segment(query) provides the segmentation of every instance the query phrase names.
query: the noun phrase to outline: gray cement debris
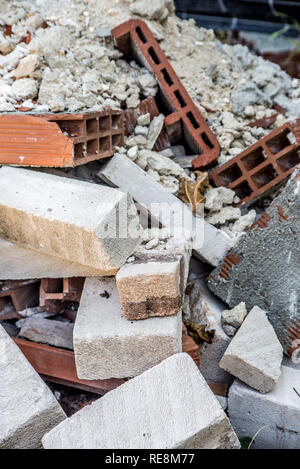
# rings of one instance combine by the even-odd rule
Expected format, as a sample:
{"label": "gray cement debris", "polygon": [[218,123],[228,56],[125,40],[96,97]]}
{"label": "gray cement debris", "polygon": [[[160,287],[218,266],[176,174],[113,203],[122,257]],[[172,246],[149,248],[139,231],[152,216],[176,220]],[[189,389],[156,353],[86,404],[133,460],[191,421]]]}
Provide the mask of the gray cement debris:
{"label": "gray cement debris", "polygon": [[73,324],[67,322],[38,318],[33,315],[33,316],[26,319],[21,328],[19,336],[35,342],[41,343],[73,350]]}
{"label": "gray cement debris", "polygon": [[43,441],[44,448],[80,448],[84,449],[103,448],[149,449],[154,448],[170,449],[175,448],[204,448],[208,449],[239,448],[240,444],[234,432],[226,415],[191,358],[186,354],[176,354],[137,377],[127,382],[81,410],[44,436]]}
{"label": "gray cement debris", "polygon": [[249,313],[242,325],[230,343],[225,353],[220,362],[220,367],[224,369],[253,388],[263,393],[270,392],[275,386],[281,374],[281,366],[283,355],[282,346],[278,340],[273,328],[269,322],[266,313],[258,307],[254,307]]}
{"label": "gray cement debris", "polygon": [[1,388],[0,411],[1,416],[0,425],[0,448],[5,449],[28,449],[41,448],[41,440],[42,436],[66,418],[65,414],[48,387],[31,366],[18,347],[0,325],[0,376]]}
{"label": "gray cement debris", "polygon": [[[300,300],[299,293],[300,261],[299,239],[300,225],[300,171],[296,170],[284,188],[266,211],[261,220],[260,225],[256,225],[253,229],[240,239],[238,243],[229,254],[229,265],[221,263],[211,274],[208,283],[210,289],[232,308],[243,300],[246,304],[247,310],[251,309],[256,305],[267,311],[268,317],[286,353],[291,353],[292,344],[295,337],[293,332],[300,325]],[[230,259],[234,260],[233,264]]]}

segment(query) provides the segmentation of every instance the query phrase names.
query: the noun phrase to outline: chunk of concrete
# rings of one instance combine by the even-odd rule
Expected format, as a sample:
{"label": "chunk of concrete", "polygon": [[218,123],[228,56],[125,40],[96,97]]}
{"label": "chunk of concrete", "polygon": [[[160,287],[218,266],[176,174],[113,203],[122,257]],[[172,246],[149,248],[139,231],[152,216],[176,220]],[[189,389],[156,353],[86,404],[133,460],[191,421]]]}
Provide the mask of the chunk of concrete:
{"label": "chunk of concrete", "polygon": [[8,335],[0,324],[0,377],[1,387],[0,410],[0,448],[5,449],[22,449],[41,448],[41,437],[66,418],[65,414],[52,393],[26,359],[18,347]]}
{"label": "chunk of concrete", "polygon": [[224,310],[222,313],[221,320],[222,326],[227,335],[231,336],[235,335],[236,332],[242,324],[247,314],[245,303],[241,302],[232,309],[230,310]]}
{"label": "chunk of concrete", "polygon": [[20,246],[0,238],[0,280],[22,280],[36,278],[65,278],[78,277],[101,276],[103,272],[102,270],[68,261],[60,258]]}
{"label": "chunk of concrete", "polygon": [[[140,241],[140,227],[135,207],[129,196],[120,191],[74,179],[55,176],[50,174],[18,168],[2,167],[0,171],[0,190],[2,194],[0,204],[0,236],[8,240],[29,248],[101,270],[103,275],[111,275],[116,273],[119,268],[133,251]],[[117,214],[121,214],[117,219]]]}
{"label": "chunk of concrete", "polygon": [[230,246],[230,238],[223,232],[217,229],[208,223],[202,218],[194,216],[186,204],[185,204],[161,185],[155,181],[144,171],[132,161],[120,154],[115,154],[113,158],[104,165],[97,175],[104,181],[129,193],[138,203],[146,208],[151,214],[155,218],[164,226],[172,229],[179,228],[192,232],[194,254],[215,267],[225,256]]}
{"label": "chunk of concrete", "polygon": [[239,442],[224,411],[201,375],[191,357],[184,353],[174,355],[141,375],[127,382],[81,410],[44,436],[43,445],[45,449],[72,448],[146,449],[201,448],[211,449],[218,448],[239,448]]}
{"label": "chunk of concrete", "polygon": [[73,324],[66,322],[48,319],[40,317],[36,317],[33,315],[25,320],[25,321],[21,328],[19,335],[32,341],[42,343],[73,350]]}
{"label": "chunk of concrete", "polygon": [[256,434],[253,446],[254,449],[299,449],[300,445],[300,399],[294,389],[300,390],[300,370],[296,370],[288,367],[282,366],[282,373],[280,378],[274,389],[267,394],[262,394],[256,391],[244,384],[239,380],[235,380],[229,391],[228,407],[230,421],[239,438],[248,437],[252,437]]}
{"label": "chunk of concrete", "polygon": [[283,357],[283,349],[272,327],[267,318],[266,312],[258,307],[254,307],[249,313],[242,325],[230,343],[225,353],[220,362],[220,367],[224,369],[253,388],[263,393],[267,393],[273,389],[278,381],[281,373],[281,365]]}
{"label": "chunk of concrete", "polygon": [[293,344],[294,340],[300,339],[300,297],[299,293],[300,259],[299,239],[300,231],[300,170],[296,170],[291,177],[285,187],[275,199],[254,227],[241,238],[225,259],[211,274],[208,283],[210,289],[231,307],[232,307],[244,300],[248,311],[256,305],[267,311],[268,317],[286,353],[291,355],[294,349]]}
{"label": "chunk of concrete", "polygon": [[[189,300],[189,306],[188,311],[183,314],[185,320],[197,325],[201,328],[203,336],[206,340],[201,341],[199,346],[200,358],[200,370],[206,380],[211,381],[229,384],[233,381],[233,377],[219,366],[220,361],[231,340],[224,332],[221,323],[221,314],[224,308],[224,304],[216,297],[211,293],[201,272],[202,278],[197,279],[190,282],[187,289]],[[195,265],[200,264],[196,259],[191,259],[191,269]]]}
{"label": "chunk of concrete", "polygon": [[140,321],[129,321],[124,317],[116,284],[115,278],[91,278],[86,279],[74,327],[73,337],[76,367],[79,378],[89,380],[113,378],[122,378],[135,376],[156,365],[166,358],[181,351],[181,310],[174,316],[151,318]]}
{"label": "chunk of concrete", "polygon": [[159,261],[133,262],[122,267],[117,274],[116,278],[117,286],[125,317],[130,320],[144,319],[149,317],[160,316],[169,316],[178,313],[182,305],[182,293],[180,283],[180,260],[174,257]]}

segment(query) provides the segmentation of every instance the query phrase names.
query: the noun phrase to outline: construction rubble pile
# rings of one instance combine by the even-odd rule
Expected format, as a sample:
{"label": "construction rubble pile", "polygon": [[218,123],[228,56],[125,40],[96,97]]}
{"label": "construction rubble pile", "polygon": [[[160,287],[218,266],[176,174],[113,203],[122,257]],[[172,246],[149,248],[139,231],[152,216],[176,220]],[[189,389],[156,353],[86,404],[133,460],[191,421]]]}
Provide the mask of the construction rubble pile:
{"label": "construction rubble pile", "polygon": [[[172,0],[63,0],[13,0],[0,5],[0,444],[0,448],[86,448],[162,449],[183,448],[229,449],[244,447],[284,449],[300,449],[300,81],[287,75],[280,67],[257,56],[241,45],[232,46],[219,42],[212,31],[197,27],[193,20],[178,19]],[[75,406],[75,393],[82,393]],[[68,392],[69,406],[63,400]]]}

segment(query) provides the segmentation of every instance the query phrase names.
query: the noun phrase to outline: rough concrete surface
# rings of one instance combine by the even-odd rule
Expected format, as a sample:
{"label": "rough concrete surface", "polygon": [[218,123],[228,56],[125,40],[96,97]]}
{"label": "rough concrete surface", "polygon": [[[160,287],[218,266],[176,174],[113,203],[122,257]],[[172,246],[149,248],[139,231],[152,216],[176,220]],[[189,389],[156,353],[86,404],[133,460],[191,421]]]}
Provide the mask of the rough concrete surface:
{"label": "rough concrete surface", "polygon": [[254,307],[249,313],[242,325],[230,343],[223,356],[220,362],[220,367],[224,369],[253,388],[263,393],[267,393],[273,389],[278,381],[281,373],[281,365],[283,357],[282,347],[272,327],[267,318],[266,312],[258,307]]}
{"label": "rough concrete surface", "polygon": [[266,211],[261,226],[257,225],[240,240],[230,253],[237,263],[228,270],[228,278],[224,278],[224,267],[222,262],[211,274],[208,283],[210,289],[231,307],[232,307],[244,300],[248,311],[256,305],[267,311],[269,319],[286,353],[291,353],[292,344],[298,329],[298,339],[300,328],[300,303],[299,288],[300,266],[300,170],[294,172],[287,184]]}
{"label": "rough concrete surface", "polygon": [[21,328],[19,335],[32,341],[52,345],[56,347],[60,347],[68,349],[73,350],[73,324],[66,322],[59,321],[55,320],[51,320],[44,318],[38,318],[34,316],[27,318]]}
{"label": "rough concrete surface", "polygon": [[129,321],[124,317],[119,296],[114,278],[91,278],[86,279],[77,315],[73,334],[75,358],[77,373],[79,378],[92,380],[97,379],[122,378],[135,376],[156,365],[169,356],[181,351],[181,335],[182,331],[181,316],[181,310],[174,316],[152,318],[136,321]]}
{"label": "rough concrete surface", "polygon": [[[101,270],[107,275],[114,274],[140,242],[140,227],[136,210],[129,196],[117,190],[77,180],[19,168],[3,167],[0,170],[0,190],[2,194],[0,205],[0,236],[23,246]],[[123,219],[117,224],[117,212],[123,213]]]}
{"label": "rough concrete surface", "polygon": [[252,437],[259,431],[255,439],[254,446],[255,449],[299,449],[300,445],[300,399],[294,389],[300,390],[300,370],[296,370],[282,365],[282,373],[277,384],[273,390],[267,394],[262,394],[249,387],[238,380],[236,380],[230,388],[228,402],[229,418],[239,438],[246,437]]}
{"label": "rough concrete surface", "polygon": [[188,230],[192,233],[193,241],[193,250],[196,255],[209,264],[216,266],[225,256],[230,246],[230,239],[226,234],[212,226],[203,219],[194,217],[187,206],[167,190],[151,178],[138,166],[123,155],[116,154],[112,159],[103,166],[99,172],[99,177],[122,190],[129,192],[134,199],[149,210],[151,214],[161,222],[163,226]]}
{"label": "rough concrete surface", "polygon": [[0,381],[1,385],[0,398],[0,448],[5,449],[32,449],[41,447],[41,437],[66,418],[65,414],[52,393],[43,381],[31,366],[17,346],[8,335],[0,324]]}
{"label": "rough concrete surface", "polygon": [[181,448],[187,449],[192,448],[239,448],[239,442],[231,427],[230,423],[219,403],[211,391],[191,358],[186,354],[176,354],[139,376],[129,381],[78,412],[73,416],[44,436],[43,441],[44,448],[94,448],[125,449],[160,448],[164,449]]}

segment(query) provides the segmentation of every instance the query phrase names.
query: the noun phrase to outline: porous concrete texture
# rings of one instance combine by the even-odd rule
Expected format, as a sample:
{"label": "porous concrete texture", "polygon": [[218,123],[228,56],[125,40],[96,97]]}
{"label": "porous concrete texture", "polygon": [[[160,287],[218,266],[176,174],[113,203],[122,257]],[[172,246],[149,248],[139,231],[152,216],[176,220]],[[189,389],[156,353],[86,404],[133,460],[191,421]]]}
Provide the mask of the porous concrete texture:
{"label": "porous concrete texture", "polygon": [[268,317],[286,353],[292,353],[293,348],[292,344],[300,330],[300,301],[299,288],[300,266],[300,245],[299,241],[300,225],[300,171],[296,170],[287,183],[285,187],[273,201],[271,205],[255,227],[239,240],[238,244],[233,248],[228,256],[228,261],[219,265],[210,276],[208,283],[210,289],[232,308],[243,300],[245,303],[248,311],[256,305],[267,311]]}
{"label": "porous concrete texture", "polygon": [[254,307],[249,313],[242,325],[230,343],[225,353],[220,362],[220,367],[224,369],[253,388],[263,393],[267,393],[273,389],[278,381],[281,373],[281,365],[283,357],[283,352],[282,347],[275,333],[273,328],[269,322],[265,311],[258,307]]}
{"label": "porous concrete texture", "polygon": [[[188,321],[200,327],[203,335],[207,339],[200,342],[199,346],[200,358],[200,370],[205,379],[216,382],[231,383],[233,379],[231,375],[219,367],[219,363],[231,340],[224,332],[221,323],[221,314],[224,308],[224,304],[210,292],[207,286],[200,267],[198,275],[203,277],[188,283],[188,290],[189,304],[188,311],[184,310],[184,320]],[[197,271],[199,264],[197,260],[192,259],[191,264],[191,270]]]}
{"label": "porous concrete texture", "polygon": [[96,276],[101,276],[102,270],[79,264],[37,251],[23,247],[0,238],[0,280],[22,280],[36,278],[62,278]]}
{"label": "porous concrete texture", "polygon": [[9,336],[0,324],[0,381],[1,385],[0,412],[0,448],[5,449],[26,449],[41,448],[41,437],[62,421],[66,416],[54,396],[44,382],[35,371],[26,359],[18,347]]}
{"label": "porous concrete texture", "polygon": [[25,321],[21,328],[19,335],[32,341],[42,343],[73,350],[73,324],[66,322],[54,320],[51,320],[33,315],[25,320]]}
{"label": "porous concrete texture", "polygon": [[129,321],[124,317],[118,292],[114,278],[87,278],[85,283],[76,319],[73,335],[75,359],[78,378],[91,380],[113,378],[122,378],[135,376],[156,365],[166,358],[181,351],[181,332],[182,327],[181,320],[182,315],[180,310],[175,316],[151,318],[139,321]]}
{"label": "porous concrete texture", "polygon": [[127,192],[140,204],[147,208],[153,217],[157,219],[166,227],[189,230],[192,234],[193,240],[193,248],[194,254],[198,256],[203,260],[211,265],[216,266],[225,256],[230,246],[230,238],[224,233],[211,225],[201,218],[193,216],[187,205],[182,202],[157,182],[152,179],[149,175],[133,162],[123,155],[115,154],[113,158],[104,165],[98,173],[99,177],[110,184],[118,187]]}
{"label": "porous concrete texture", "polygon": [[140,242],[140,227],[135,207],[129,196],[117,190],[69,178],[60,177],[49,174],[19,168],[4,167],[0,168],[0,190],[2,194],[0,205],[0,236],[17,244],[74,262],[101,270],[103,275],[113,275]]}
{"label": "porous concrete texture", "polygon": [[181,286],[181,260],[173,256],[168,259],[164,258],[160,261],[138,261],[126,264],[120,269],[116,276],[116,282],[125,317],[130,320],[141,319],[157,316],[169,316],[177,313],[181,310],[183,293]]}
{"label": "porous concrete texture", "polygon": [[239,438],[246,437],[252,437],[257,433],[253,446],[254,449],[299,449],[300,445],[300,399],[295,390],[300,391],[300,370],[296,370],[282,365],[282,373],[277,384],[273,390],[267,394],[262,394],[254,390],[238,380],[235,380],[229,391],[228,408],[230,421]]}
{"label": "porous concrete texture", "polygon": [[239,448],[239,442],[223,409],[201,375],[192,359],[186,354],[176,354],[137,377],[127,382],[81,410],[44,436],[43,445],[45,449],[74,448],[144,449],[203,448],[210,449],[219,448]]}

